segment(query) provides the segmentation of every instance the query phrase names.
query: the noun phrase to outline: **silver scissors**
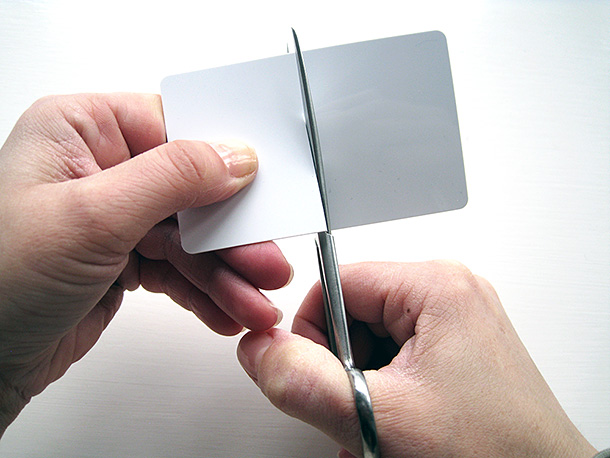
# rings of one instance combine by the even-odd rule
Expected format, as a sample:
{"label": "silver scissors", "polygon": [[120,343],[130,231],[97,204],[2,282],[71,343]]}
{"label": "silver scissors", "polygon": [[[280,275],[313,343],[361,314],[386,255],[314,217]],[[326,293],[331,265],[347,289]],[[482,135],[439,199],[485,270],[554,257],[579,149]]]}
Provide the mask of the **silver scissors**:
{"label": "silver scissors", "polygon": [[296,33],[292,28],[304,109],[306,118],[306,126],[316,174],[320,190],[327,230],[317,234],[317,253],[328,332],[330,349],[341,362],[349,377],[354,395],[355,403],[360,425],[364,458],[376,458],[380,457],[377,433],[370,393],[364,376],[361,370],[355,367],[350,342],[344,301],[335,246],[330,224],[326,184],[313,103],[311,96],[303,59]]}

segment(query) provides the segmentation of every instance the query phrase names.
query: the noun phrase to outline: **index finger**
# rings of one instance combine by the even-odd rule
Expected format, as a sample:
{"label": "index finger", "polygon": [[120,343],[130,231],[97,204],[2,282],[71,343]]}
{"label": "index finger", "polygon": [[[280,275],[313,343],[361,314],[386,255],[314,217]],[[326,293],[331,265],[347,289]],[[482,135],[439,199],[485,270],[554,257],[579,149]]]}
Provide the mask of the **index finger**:
{"label": "index finger", "polygon": [[[415,334],[415,326],[424,309],[429,308],[431,317],[437,313],[434,309],[441,305],[444,309],[459,301],[459,297],[453,297],[454,293],[458,295],[460,289],[455,287],[457,282],[450,278],[462,275],[465,269],[458,269],[454,263],[434,261],[422,263],[364,263],[341,266],[341,278],[346,311],[350,318],[367,324],[375,333],[382,334],[385,330],[400,347]],[[327,343],[327,328],[320,284],[318,283],[308,293],[294,319],[292,331],[324,345]]]}
{"label": "index finger", "polygon": [[125,161],[134,156],[166,142],[165,126],[160,95],[150,94],[116,93],[112,94],[87,94],[52,96],[41,98],[22,116],[18,125],[31,130],[34,134],[41,135],[61,145],[70,145],[74,149],[83,153],[87,151],[100,169],[105,169]]}
{"label": "index finger", "polygon": [[79,115],[77,110],[73,110],[67,113],[74,113],[78,115],[67,119],[80,133],[83,139],[95,157],[98,164],[104,169],[117,164],[166,142],[165,126],[160,95],[151,94],[115,93],[113,94],[94,94],[82,96],[74,96],[74,101],[67,97],[66,103],[73,103],[80,107],[83,114]]}

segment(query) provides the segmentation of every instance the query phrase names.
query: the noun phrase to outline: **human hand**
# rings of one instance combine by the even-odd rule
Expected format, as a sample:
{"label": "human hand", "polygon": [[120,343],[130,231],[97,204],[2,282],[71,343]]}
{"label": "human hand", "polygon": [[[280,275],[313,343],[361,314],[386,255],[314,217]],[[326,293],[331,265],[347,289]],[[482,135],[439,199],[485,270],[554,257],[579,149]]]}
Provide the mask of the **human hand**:
{"label": "human hand", "polygon": [[[346,266],[341,271],[346,308],[351,320],[350,331],[357,365],[364,368],[377,367],[365,372],[373,403],[382,457],[452,457],[592,457],[596,452],[567,417],[520,341],[491,285],[456,263],[431,262],[420,264],[371,263]],[[292,334],[278,329],[244,335],[238,349],[238,357],[245,370],[274,405],[286,413],[314,425],[344,447],[339,457],[362,456],[359,427],[349,381],[340,363],[327,349],[326,327],[319,283],[308,294],[294,320]]]}
{"label": "human hand", "polygon": [[276,289],[288,283],[292,269],[272,242],[192,256],[181,250],[174,213],[187,207],[204,206],[227,198],[251,182],[257,171],[256,154],[244,145],[215,145],[216,150],[206,143],[191,141],[166,142],[160,96],[116,94],[52,97],[39,101],[23,115],[0,151],[0,373],[0,435],[28,401],[61,375],[93,346],[118,309],[125,289],[132,290],[140,286],[155,292],[164,292],[215,330],[224,335],[238,334],[243,326],[256,330],[269,329],[282,315],[257,289]]}

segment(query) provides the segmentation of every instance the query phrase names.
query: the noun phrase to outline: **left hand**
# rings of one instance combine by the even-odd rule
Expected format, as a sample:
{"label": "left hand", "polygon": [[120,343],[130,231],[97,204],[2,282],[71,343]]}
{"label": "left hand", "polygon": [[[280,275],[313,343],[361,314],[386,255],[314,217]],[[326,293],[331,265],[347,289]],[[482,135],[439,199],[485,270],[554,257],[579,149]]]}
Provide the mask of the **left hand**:
{"label": "left hand", "polygon": [[257,289],[276,289],[288,283],[292,271],[276,245],[267,243],[199,255],[187,255],[180,247],[174,212],[191,207],[207,205],[225,199],[253,181],[257,168],[256,154],[248,147],[223,147],[224,159],[207,143],[191,141],[166,142],[160,96],[118,94],[53,97],[40,100],[22,116],[0,152],[0,360],[0,434],[32,397],[58,378],[93,346],[120,306],[124,291],[142,286],[151,291],[164,292],[219,333],[232,336],[245,327],[260,331],[272,327],[282,315]]}

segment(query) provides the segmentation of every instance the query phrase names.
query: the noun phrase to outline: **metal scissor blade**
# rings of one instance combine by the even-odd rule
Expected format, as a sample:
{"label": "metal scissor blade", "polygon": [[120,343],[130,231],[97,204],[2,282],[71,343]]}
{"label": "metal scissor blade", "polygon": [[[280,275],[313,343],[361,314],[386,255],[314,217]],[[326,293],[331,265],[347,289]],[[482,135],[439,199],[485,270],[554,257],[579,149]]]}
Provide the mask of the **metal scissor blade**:
{"label": "metal scissor blade", "polygon": [[295,47],[295,53],[296,57],[302,96],[307,131],[317,179],[320,191],[322,203],[327,229],[330,230],[330,222],[327,198],[326,184],[318,132],[313,104],[303,58],[297,36],[295,30],[292,29]]}
{"label": "metal scissor blade", "polygon": [[330,349],[341,362],[346,369],[354,367],[346,315],[339,273],[339,269],[333,235],[328,232],[320,232],[317,239],[318,257],[322,290],[326,316]]}
{"label": "metal scissor blade", "polygon": [[360,426],[362,448],[364,458],[379,458],[380,455],[377,432],[370,393],[363,373],[354,366],[344,304],[339,275],[339,271],[333,237],[329,232],[319,232],[317,242],[318,254],[323,300],[326,316],[329,339],[329,345],[332,351],[342,363],[349,378],[353,393]]}
{"label": "metal scissor blade", "polygon": [[308,136],[322,201],[327,230],[317,234],[317,250],[323,298],[327,323],[329,342],[331,350],[341,362],[349,377],[353,392],[360,425],[364,458],[379,458],[379,450],[376,429],[371,399],[366,380],[362,372],[354,366],[346,314],[335,247],[330,225],[325,180],[317,127],[313,105],[303,59],[296,33],[292,28],[296,51],[296,55]]}
{"label": "metal scissor blade", "polygon": [[331,317],[330,304],[327,287],[326,288],[325,270],[323,265],[322,256],[320,248],[320,244],[316,240],[317,255],[319,271],[321,282],[322,297],[325,314],[325,318],[327,326],[327,332],[329,343],[329,350],[336,356],[338,356],[336,343],[334,338],[335,334],[333,326],[333,321]]}
{"label": "metal scissor blade", "polygon": [[318,233],[318,258],[325,306],[327,317],[330,345],[332,350],[346,368],[353,367],[353,361],[351,353],[346,316],[333,237],[330,233],[328,210],[326,203],[326,191],[321,153],[314,110],[303,59],[296,33],[292,28],[296,51],[296,55],[304,109],[306,117],[306,125],[324,211],[328,231]]}

